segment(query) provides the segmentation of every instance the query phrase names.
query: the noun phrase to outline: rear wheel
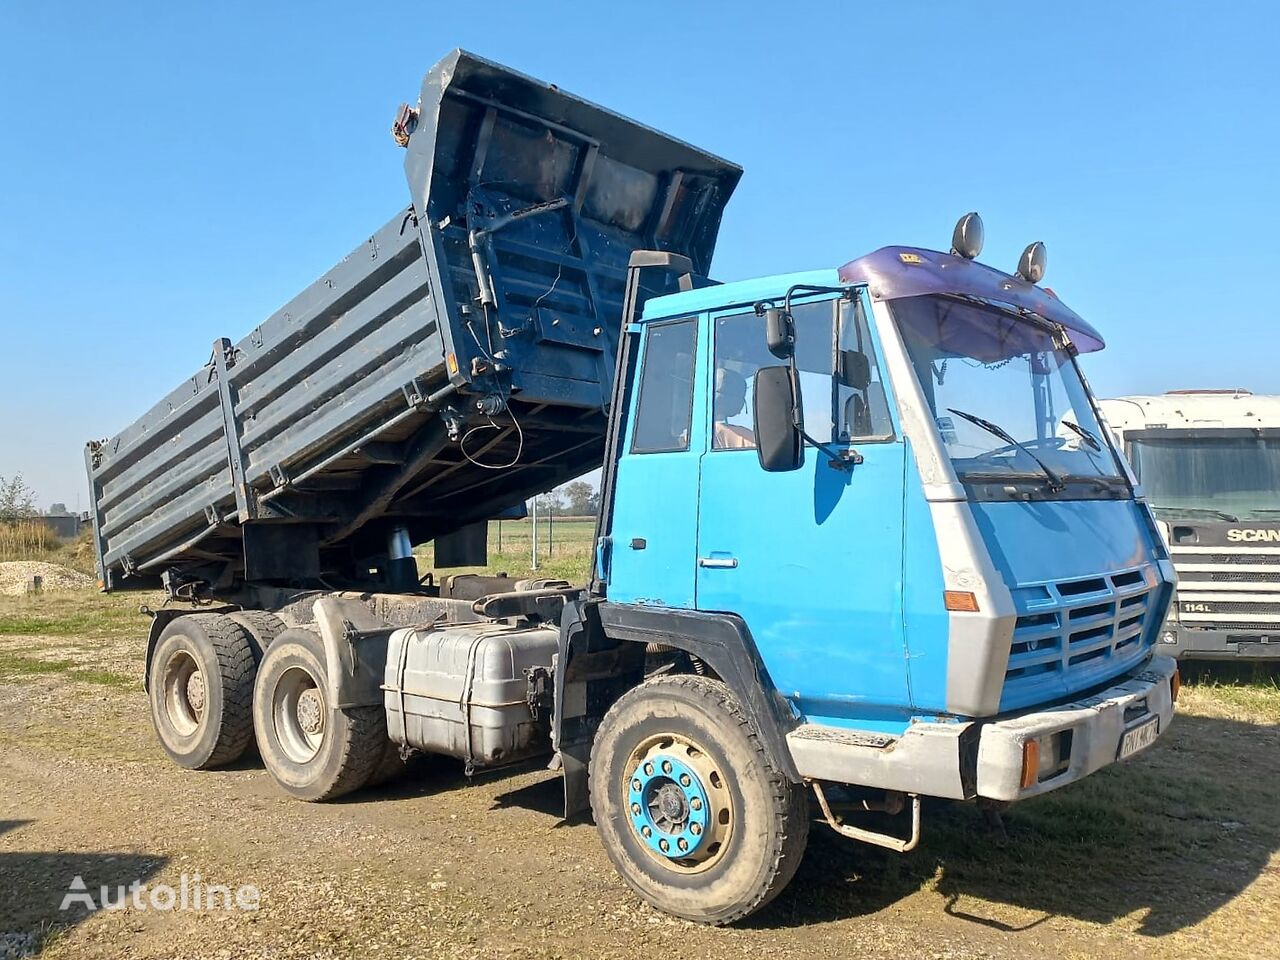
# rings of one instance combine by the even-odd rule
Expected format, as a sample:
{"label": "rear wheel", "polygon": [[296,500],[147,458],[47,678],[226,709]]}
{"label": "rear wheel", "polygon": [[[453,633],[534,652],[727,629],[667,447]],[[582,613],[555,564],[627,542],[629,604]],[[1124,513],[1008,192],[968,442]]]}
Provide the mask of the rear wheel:
{"label": "rear wheel", "polygon": [[152,721],[163,749],[178,765],[191,769],[206,769],[230,763],[242,756],[253,736],[251,708],[256,661],[250,638],[240,625],[219,614],[194,614],[177,618],[162,631],[149,667],[148,684]]}
{"label": "rear wheel", "polygon": [[388,739],[385,744],[381,757],[365,784],[369,787],[379,787],[392,783],[407,772],[410,761],[402,758],[400,744]]}
{"label": "rear wheel", "polygon": [[602,843],[620,875],[642,898],[663,911],[697,922],[721,925],[739,920],[768,903],[791,879],[803,854],[809,830],[807,794],[773,768],[737,699],[722,683],[705,677],[681,676],[652,679],[622,696],[603,719],[593,745],[590,769],[591,804]]}
{"label": "rear wheel", "polygon": [[280,633],[286,629],[285,623],[275,614],[266,611],[249,609],[232,612],[225,616],[239,624],[249,637],[256,659],[260,661],[265,651]]}
{"label": "rear wheel", "polygon": [[253,716],[259,752],[268,771],[285,791],[302,800],[315,801],[334,799],[364,786],[382,759],[387,741],[385,713],[381,705],[340,709],[332,706],[327,692],[323,645],[319,637],[305,629],[288,629],[275,638],[264,655],[254,689]]}

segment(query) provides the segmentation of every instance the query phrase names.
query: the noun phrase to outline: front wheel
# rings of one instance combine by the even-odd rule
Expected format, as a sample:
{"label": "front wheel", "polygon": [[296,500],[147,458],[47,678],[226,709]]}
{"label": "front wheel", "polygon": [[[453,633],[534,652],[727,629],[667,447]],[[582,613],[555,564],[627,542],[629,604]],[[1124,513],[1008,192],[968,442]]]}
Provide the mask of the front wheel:
{"label": "front wheel", "polygon": [[333,799],[358,789],[367,782],[384,755],[387,738],[384,709],[379,705],[341,709],[331,705],[327,690],[323,644],[317,635],[305,629],[287,629],[275,638],[266,651],[259,669],[253,696],[254,728],[261,758],[278,785],[297,798],[313,802]]}
{"label": "front wheel", "polygon": [[701,923],[726,924],[741,919],[768,903],[791,880],[803,854],[809,830],[808,795],[773,767],[736,697],[721,683],[706,677],[678,676],[653,679],[623,695],[604,717],[593,744],[590,769],[590,790],[593,813],[604,847],[619,874],[641,897],[662,911]]}

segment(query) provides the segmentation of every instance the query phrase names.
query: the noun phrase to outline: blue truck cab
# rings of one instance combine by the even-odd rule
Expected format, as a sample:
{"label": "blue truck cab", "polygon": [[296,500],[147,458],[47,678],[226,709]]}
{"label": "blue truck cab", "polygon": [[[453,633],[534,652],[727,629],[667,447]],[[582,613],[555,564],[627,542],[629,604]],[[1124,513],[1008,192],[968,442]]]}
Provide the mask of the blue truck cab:
{"label": "blue truck cab", "polygon": [[[1104,346],[1098,332],[1033,280],[1043,273],[1043,248],[1034,244],[1013,276],[956,253],[891,246],[832,269],[692,288],[651,300],[624,332],[634,349],[624,362],[633,385],[606,476],[598,590],[605,627],[643,622],[654,639],[678,646],[719,620],[753,661],[737,673],[760,685],[775,708],[756,711],[755,724],[783,726],[777,764],[814,787],[824,815],[852,835],[904,851],[919,839],[919,796],[1007,802],[1054,790],[1147,747],[1169,726],[1178,683],[1174,661],[1152,653],[1174,586],[1174,572],[1147,505],[1102,426],[1076,356]],[[833,821],[822,783],[880,790],[912,802],[912,834],[905,838],[874,835]]]}

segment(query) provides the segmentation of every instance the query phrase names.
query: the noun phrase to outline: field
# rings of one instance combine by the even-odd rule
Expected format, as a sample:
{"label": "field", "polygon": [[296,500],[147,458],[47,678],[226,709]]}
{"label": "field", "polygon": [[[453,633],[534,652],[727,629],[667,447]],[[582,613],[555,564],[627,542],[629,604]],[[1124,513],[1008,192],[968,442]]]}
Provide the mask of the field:
{"label": "field", "polygon": [[[853,843],[816,824],[800,875],[772,906],[736,929],[707,929],[672,919],[641,905],[612,873],[589,822],[561,823],[558,777],[536,766],[467,781],[458,764],[428,761],[398,784],[323,806],[285,800],[254,757],[220,773],[188,773],[169,764],[154,741],[140,684],[144,627],[135,607],[159,598],[78,593],[0,599],[0,958],[41,952],[47,958],[417,957],[866,957],[870,958],[1277,957],[1280,917],[1280,690],[1271,679],[1201,674],[1184,687],[1174,727],[1151,752],[1067,790],[1012,808],[1000,832],[969,804],[927,808],[922,848],[904,857]],[[204,883],[257,887],[261,909],[245,912],[58,909],[75,876],[96,894],[100,885],[178,884],[198,872]],[[503,563],[512,574],[524,574],[516,533],[505,526]],[[585,558],[584,536],[566,531],[559,568]]]}
{"label": "field", "polygon": [[[538,520],[538,565],[535,571],[532,565],[533,524],[530,520],[490,522],[488,538],[489,565],[485,566],[444,570],[445,574],[485,572],[494,574],[505,572],[514,578],[539,577],[563,579],[577,585],[585,583],[593,550],[595,530],[595,518],[550,518],[541,515]],[[421,573],[432,570],[434,557],[431,544],[416,550]]]}

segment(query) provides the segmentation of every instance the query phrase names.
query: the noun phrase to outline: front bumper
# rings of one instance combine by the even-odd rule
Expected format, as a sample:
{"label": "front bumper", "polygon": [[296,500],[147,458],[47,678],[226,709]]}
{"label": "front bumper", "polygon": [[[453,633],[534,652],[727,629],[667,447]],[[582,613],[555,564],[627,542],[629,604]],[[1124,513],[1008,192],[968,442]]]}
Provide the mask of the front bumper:
{"label": "front bumper", "polygon": [[[1026,799],[1072,783],[1116,761],[1125,732],[1158,717],[1158,737],[1166,732],[1174,714],[1171,680],[1176,671],[1176,660],[1158,654],[1138,673],[1097,694],[1055,707],[985,724],[980,731],[977,765],[977,795],[1002,802]],[[1022,786],[1026,742],[1070,731],[1070,750],[1063,769],[1027,787]]]}
{"label": "front bumper", "polygon": [[1171,623],[1166,623],[1160,632],[1158,648],[1161,654],[1182,659],[1227,660],[1245,659],[1252,660],[1280,660],[1280,623],[1271,631],[1261,631],[1255,628],[1203,628]]}

